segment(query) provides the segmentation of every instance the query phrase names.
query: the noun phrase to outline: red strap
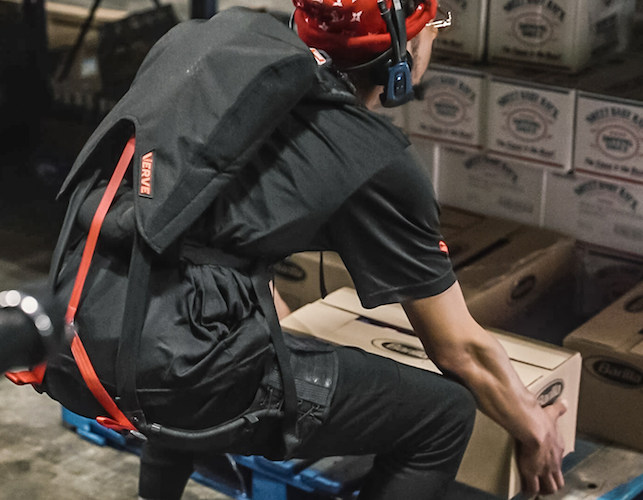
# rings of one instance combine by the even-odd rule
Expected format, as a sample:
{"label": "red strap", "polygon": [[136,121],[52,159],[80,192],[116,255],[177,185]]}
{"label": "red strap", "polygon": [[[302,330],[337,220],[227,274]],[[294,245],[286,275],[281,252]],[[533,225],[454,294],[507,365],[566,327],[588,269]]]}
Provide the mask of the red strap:
{"label": "red strap", "polygon": [[30,370],[17,372],[6,372],[5,376],[15,384],[20,385],[24,385],[28,384],[35,385],[40,385],[43,381],[47,363],[43,362]]}
{"label": "red strap", "polygon": [[135,151],[135,138],[131,136],[125,147],[94,215],[87,238],[65,318],[66,323],[74,328],[74,335],[71,345],[72,354],[77,364],[83,379],[94,396],[112,418],[99,417],[98,422],[116,430],[136,430],[112,399],[101,383],[92,365],[88,355],[73,325],[85,282],[96,246],[98,237],[105,217],[111,205]]}
{"label": "red strap", "polygon": [[65,319],[67,323],[73,323],[87,275],[96,246],[97,241],[101,227],[107,212],[114,198],[124,176],[135,150],[135,140],[133,136],[127,143],[95,213],[93,218],[85,245],[76,279],[67,310]]}
{"label": "red strap", "polygon": [[83,378],[88,387],[96,399],[112,418],[100,417],[96,419],[101,423],[100,419],[105,420],[104,425],[117,430],[137,430],[129,421],[117,406],[111,397],[100,382],[83,345],[78,334],[75,334],[71,344],[71,351]]}

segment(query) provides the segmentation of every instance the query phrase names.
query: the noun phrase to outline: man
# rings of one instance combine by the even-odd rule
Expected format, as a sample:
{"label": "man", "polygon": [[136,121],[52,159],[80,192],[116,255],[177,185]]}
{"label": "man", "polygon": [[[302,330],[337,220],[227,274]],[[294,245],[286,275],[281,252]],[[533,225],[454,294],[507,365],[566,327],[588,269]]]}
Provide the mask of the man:
{"label": "man", "polygon": [[[102,420],[115,428],[136,429],[147,436],[142,459],[140,493],[142,498],[179,498],[193,459],[209,451],[260,454],[273,458],[376,454],[375,463],[361,490],[362,499],[442,499],[457,471],[472,428],[476,404],[516,438],[524,491],[548,494],[562,487],[561,445],[555,424],[564,404],[541,408],[517,377],[500,345],[469,315],[439,231],[438,210],[431,185],[406,137],[386,120],[368,110],[383,92],[384,106],[406,103],[427,66],[436,29],[429,24],[436,12],[435,0],[408,0],[403,6],[370,0],[296,0],[293,26],[312,54],[290,30],[268,15],[233,9],[216,15],[211,21],[176,28],[152,50],[128,93],[88,142],[63,189],[75,189],[52,271],[57,296],[73,301],[86,240],[90,240],[118,150],[131,134],[135,136],[134,172],[125,176],[104,222],[79,304],[69,308],[68,323],[74,341],[50,360],[41,387],[71,410],[92,417],[108,413],[114,418]],[[364,352],[286,336],[276,326],[274,305],[266,305],[267,267],[295,251],[334,250],[342,256],[365,307],[400,301],[426,350],[447,377],[412,368]],[[262,64],[276,52],[286,54],[266,69]],[[404,50],[408,36],[412,67]],[[142,279],[137,273],[146,266],[151,270]]]}

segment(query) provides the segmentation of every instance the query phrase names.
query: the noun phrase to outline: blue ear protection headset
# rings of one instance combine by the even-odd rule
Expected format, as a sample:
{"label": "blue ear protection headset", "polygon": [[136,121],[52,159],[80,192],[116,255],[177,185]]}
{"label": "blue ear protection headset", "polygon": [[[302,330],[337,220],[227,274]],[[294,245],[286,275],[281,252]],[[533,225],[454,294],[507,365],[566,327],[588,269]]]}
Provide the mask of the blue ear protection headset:
{"label": "blue ear protection headset", "polygon": [[407,40],[406,27],[406,17],[402,8],[400,0],[393,0],[393,14],[386,5],[385,0],[378,0],[378,5],[382,17],[386,23],[391,39],[391,58],[386,63],[386,72],[384,84],[384,90],[380,96],[383,107],[395,107],[410,101],[414,98],[414,94],[411,77],[412,58],[406,49]]}

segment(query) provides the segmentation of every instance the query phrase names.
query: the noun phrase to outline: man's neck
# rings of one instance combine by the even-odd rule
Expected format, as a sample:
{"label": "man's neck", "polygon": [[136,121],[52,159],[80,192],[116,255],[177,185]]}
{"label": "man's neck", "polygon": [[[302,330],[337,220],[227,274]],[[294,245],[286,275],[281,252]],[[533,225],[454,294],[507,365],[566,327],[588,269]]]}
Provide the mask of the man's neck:
{"label": "man's neck", "polygon": [[354,86],[356,90],[356,95],[359,101],[366,107],[371,110],[376,109],[380,104],[379,96],[382,92],[384,88],[380,85],[374,85],[371,80],[368,72],[360,71],[348,72],[348,78]]}

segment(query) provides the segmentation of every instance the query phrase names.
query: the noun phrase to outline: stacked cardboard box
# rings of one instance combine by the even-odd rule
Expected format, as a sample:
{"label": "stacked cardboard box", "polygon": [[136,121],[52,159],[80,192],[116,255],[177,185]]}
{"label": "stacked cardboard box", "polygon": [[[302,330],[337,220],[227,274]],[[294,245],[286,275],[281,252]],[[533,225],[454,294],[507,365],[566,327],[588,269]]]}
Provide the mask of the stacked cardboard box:
{"label": "stacked cardboard box", "polygon": [[571,176],[565,176],[550,174],[547,180],[547,190],[545,204],[544,225],[576,237],[584,241],[630,253],[634,256],[643,254],[643,185],[614,179],[577,173]]}
{"label": "stacked cardboard box", "polygon": [[471,153],[479,152],[485,143],[486,76],[481,70],[436,64],[432,64],[421,81],[421,99],[407,106],[407,130],[414,145],[424,160],[430,177],[436,187],[440,179],[440,173],[448,174],[452,171],[447,168],[438,168],[442,161],[439,157],[442,145],[452,145]]}
{"label": "stacked cardboard box", "polygon": [[527,80],[506,79],[490,74],[487,115],[489,137],[487,142],[488,152],[507,157],[512,157],[524,161],[550,166],[563,171],[570,170],[572,162],[572,143],[570,133],[574,126],[575,91],[569,88],[538,84]]}
{"label": "stacked cardboard box", "polygon": [[[640,229],[643,177],[643,54],[626,53],[574,75],[505,66],[488,66],[474,71],[439,65],[425,76],[425,82],[458,82],[457,86],[437,85],[428,86],[423,101],[414,103],[408,109],[408,132],[412,141],[426,162],[440,203],[556,230],[582,241],[639,256],[643,255],[643,234]],[[475,101],[466,101],[461,89],[475,89]],[[463,120],[466,115],[474,127],[467,132]],[[476,75],[476,87],[470,84],[472,74]]]}
{"label": "stacked cardboard box", "polygon": [[492,156],[487,153],[462,146],[439,144],[435,150],[436,172],[434,182],[439,202],[448,206],[458,207],[489,216],[502,218],[534,226],[541,226],[542,220],[545,173],[543,168],[512,157]]}

